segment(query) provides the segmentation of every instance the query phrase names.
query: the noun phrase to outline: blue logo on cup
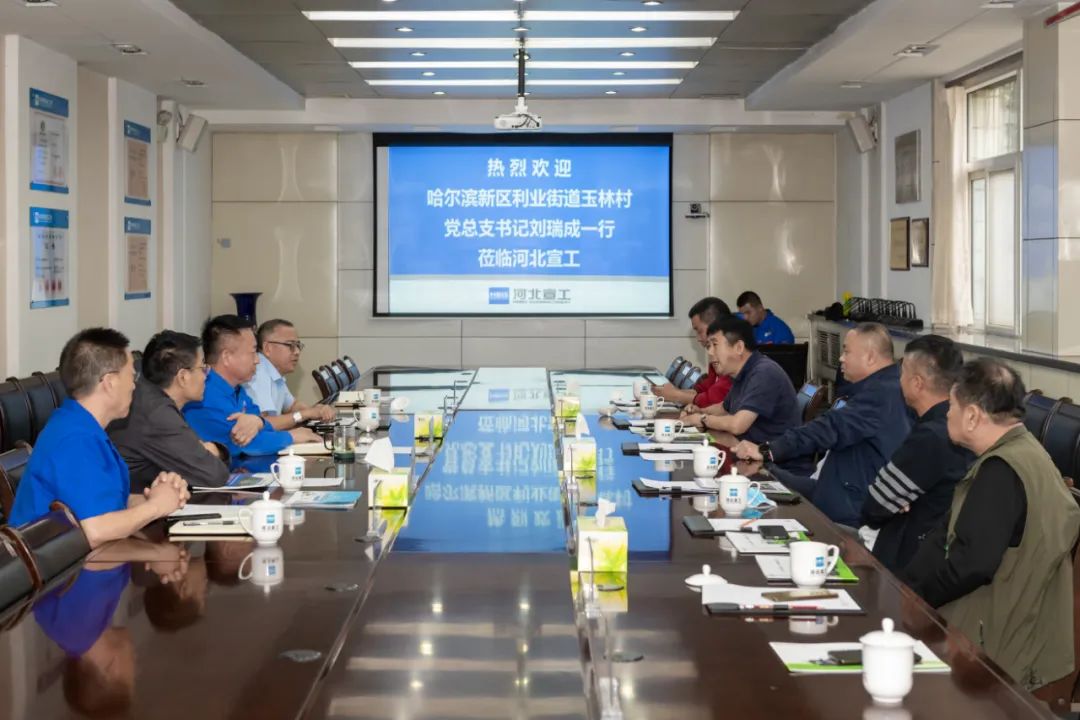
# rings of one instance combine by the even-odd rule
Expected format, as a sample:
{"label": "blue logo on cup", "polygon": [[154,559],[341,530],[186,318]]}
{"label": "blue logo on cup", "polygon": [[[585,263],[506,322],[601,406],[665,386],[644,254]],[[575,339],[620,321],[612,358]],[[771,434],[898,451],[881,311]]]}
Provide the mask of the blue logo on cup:
{"label": "blue logo on cup", "polygon": [[815,559],[815,566],[818,568],[823,568],[825,564],[825,558],[820,556]]}
{"label": "blue logo on cup", "polygon": [[489,295],[488,304],[510,304],[510,289],[507,287],[489,287]]}
{"label": "blue logo on cup", "polygon": [[739,494],[738,489],[736,488],[731,488],[728,494],[730,498],[737,498]]}
{"label": "blue logo on cup", "polygon": [[276,523],[276,515],[272,513],[268,513],[266,517],[266,524],[271,525]]}

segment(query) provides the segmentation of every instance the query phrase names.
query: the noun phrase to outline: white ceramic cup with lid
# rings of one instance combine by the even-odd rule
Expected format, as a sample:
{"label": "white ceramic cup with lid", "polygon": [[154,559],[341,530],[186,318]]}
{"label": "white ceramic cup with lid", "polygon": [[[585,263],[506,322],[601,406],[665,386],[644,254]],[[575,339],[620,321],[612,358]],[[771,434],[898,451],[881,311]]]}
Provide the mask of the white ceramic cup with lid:
{"label": "white ceramic cup with lid", "polygon": [[895,630],[894,620],[885,617],[882,623],[882,630],[870,632],[861,637],[863,666],[863,685],[876,703],[884,705],[896,705],[901,703],[913,687],[914,655],[915,640],[907,634]]}
{"label": "white ceramic cup with lid", "polygon": [[282,535],[284,528],[284,506],[281,501],[271,499],[268,491],[263,493],[263,497],[240,510],[237,517],[242,528],[255,539],[256,543],[261,546],[274,545]]}
{"label": "white ceramic cup with lid", "polygon": [[305,476],[306,458],[302,456],[296,455],[291,448],[288,453],[279,457],[277,462],[273,463],[270,468],[271,474],[283,489],[288,492],[292,492],[302,488]]}

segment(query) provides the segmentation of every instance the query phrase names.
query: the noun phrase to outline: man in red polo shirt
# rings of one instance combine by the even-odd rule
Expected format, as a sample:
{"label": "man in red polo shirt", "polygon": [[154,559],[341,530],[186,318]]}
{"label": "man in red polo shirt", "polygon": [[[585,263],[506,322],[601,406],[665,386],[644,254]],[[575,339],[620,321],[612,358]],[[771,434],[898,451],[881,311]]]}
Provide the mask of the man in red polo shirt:
{"label": "man in red polo shirt", "polygon": [[[732,386],[733,381],[731,377],[717,373],[711,362],[708,363],[708,373],[691,389],[680,389],[670,383],[653,387],[654,394],[666,400],[686,406],[691,405],[702,408],[721,403],[726,397]],[[724,301],[715,297],[706,297],[693,305],[688,314],[693,332],[703,348],[708,344],[707,329],[715,320],[731,315],[730,309]]]}

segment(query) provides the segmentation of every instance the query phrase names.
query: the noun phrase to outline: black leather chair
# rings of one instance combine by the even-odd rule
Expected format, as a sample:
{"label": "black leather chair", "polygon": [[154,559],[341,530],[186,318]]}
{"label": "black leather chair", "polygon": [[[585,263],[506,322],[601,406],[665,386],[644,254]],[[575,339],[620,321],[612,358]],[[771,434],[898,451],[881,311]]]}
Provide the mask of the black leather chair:
{"label": "black leather chair", "polygon": [[326,366],[324,365],[312,371],[312,375],[315,381],[321,396],[321,400],[325,400],[336,393],[339,389],[334,373]]}
{"label": "black leather chair", "polygon": [[335,360],[328,366],[336,379],[339,390],[348,388],[352,381],[345,365],[339,360]]}
{"label": "black leather chair", "polygon": [[7,526],[0,529],[13,543],[29,569],[36,590],[40,591],[48,588],[55,582],[69,575],[69,571],[80,563],[90,551],[89,544],[79,522],[72,512],[62,502],[54,502],[48,514],[17,527]]}
{"label": "black leather chair", "polygon": [[16,605],[24,601],[32,595],[34,590],[34,583],[31,571],[18,551],[14,542],[5,534],[0,534],[0,615],[4,614]]}
{"label": "black leather chair", "polygon": [[795,344],[775,344],[759,345],[757,349],[764,355],[772,359],[780,365],[791,380],[793,388],[800,388],[806,383],[809,343],[797,343]]}
{"label": "black leather chair", "polygon": [[1064,478],[1077,479],[1080,465],[1080,407],[1069,402],[1062,402],[1048,419],[1042,440],[1042,444]]}
{"label": "black leather chair", "polygon": [[140,376],[142,371],[142,363],[143,355],[142,351],[137,350],[133,350],[132,352],[134,371],[135,369],[136,376]]}
{"label": "black leather chair", "polygon": [[35,442],[38,436],[44,428],[53,411],[58,407],[54,392],[46,379],[37,375],[19,379],[9,378],[9,382],[15,383],[27,396],[31,408],[32,428],[32,434],[31,443]]}
{"label": "black leather chair", "polygon": [[362,373],[356,362],[350,357],[350,356],[346,355],[340,360],[347,370],[351,382],[356,382],[360,377]]}
{"label": "black leather chair", "polygon": [[677,356],[670,364],[665,376],[669,382],[673,381],[679,371],[687,361],[681,356]]}
{"label": "black leather chair", "polygon": [[56,407],[59,407],[67,397],[67,391],[63,384],[58,371],[54,371],[47,373],[38,371],[31,374],[34,376],[42,378],[49,386],[53,395]]}
{"label": "black leather chair", "polygon": [[796,396],[801,418],[803,423],[809,422],[822,412],[827,401],[827,393],[824,387],[809,383],[805,383],[800,389]]}
{"label": "black leather chair", "polygon": [[1049,420],[1061,405],[1068,400],[1062,399],[1055,399],[1047,397],[1038,390],[1034,390],[1025,397],[1025,411],[1024,424],[1036,439],[1042,442]]}
{"label": "black leather chair", "polygon": [[0,454],[0,519],[5,522],[10,515],[14,504],[14,499],[25,468],[29,460],[30,452],[25,448],[16,448]]}
{"label": "black leather chair", "polygon": [[0,384],[0,452],[10,450],[20,444],[29,446],[32,442],[34,437],[34,425],[30,399],[16,383],[8,381]]}
{"label": "black leather chair", "polygon": [[685,362],[677,372],[675,376],[672,380],[672,384],[681,389],[687,389],[692,388],[696,381],[691,382],[692,376],[700,379],[702,372],[689,362]]}

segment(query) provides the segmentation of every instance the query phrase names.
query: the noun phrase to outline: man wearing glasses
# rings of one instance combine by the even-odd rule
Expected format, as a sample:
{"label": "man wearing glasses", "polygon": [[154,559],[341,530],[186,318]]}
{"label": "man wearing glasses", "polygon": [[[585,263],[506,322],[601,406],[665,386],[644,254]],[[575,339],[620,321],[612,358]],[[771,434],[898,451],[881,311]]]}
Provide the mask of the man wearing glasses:
{"label": "man wearing glasses", "polygon": [[308,406],[295,399],[287,385],[285,376],[295,371],[304,347],[293,324],[285,319],[272,319],[261,324],[256,332],[259,352],[258,365],[254,377],[244,385],[245,390],[275,430],[288,430],[310,420],[329,422],[335,420],[335,410],[329,405]]}

